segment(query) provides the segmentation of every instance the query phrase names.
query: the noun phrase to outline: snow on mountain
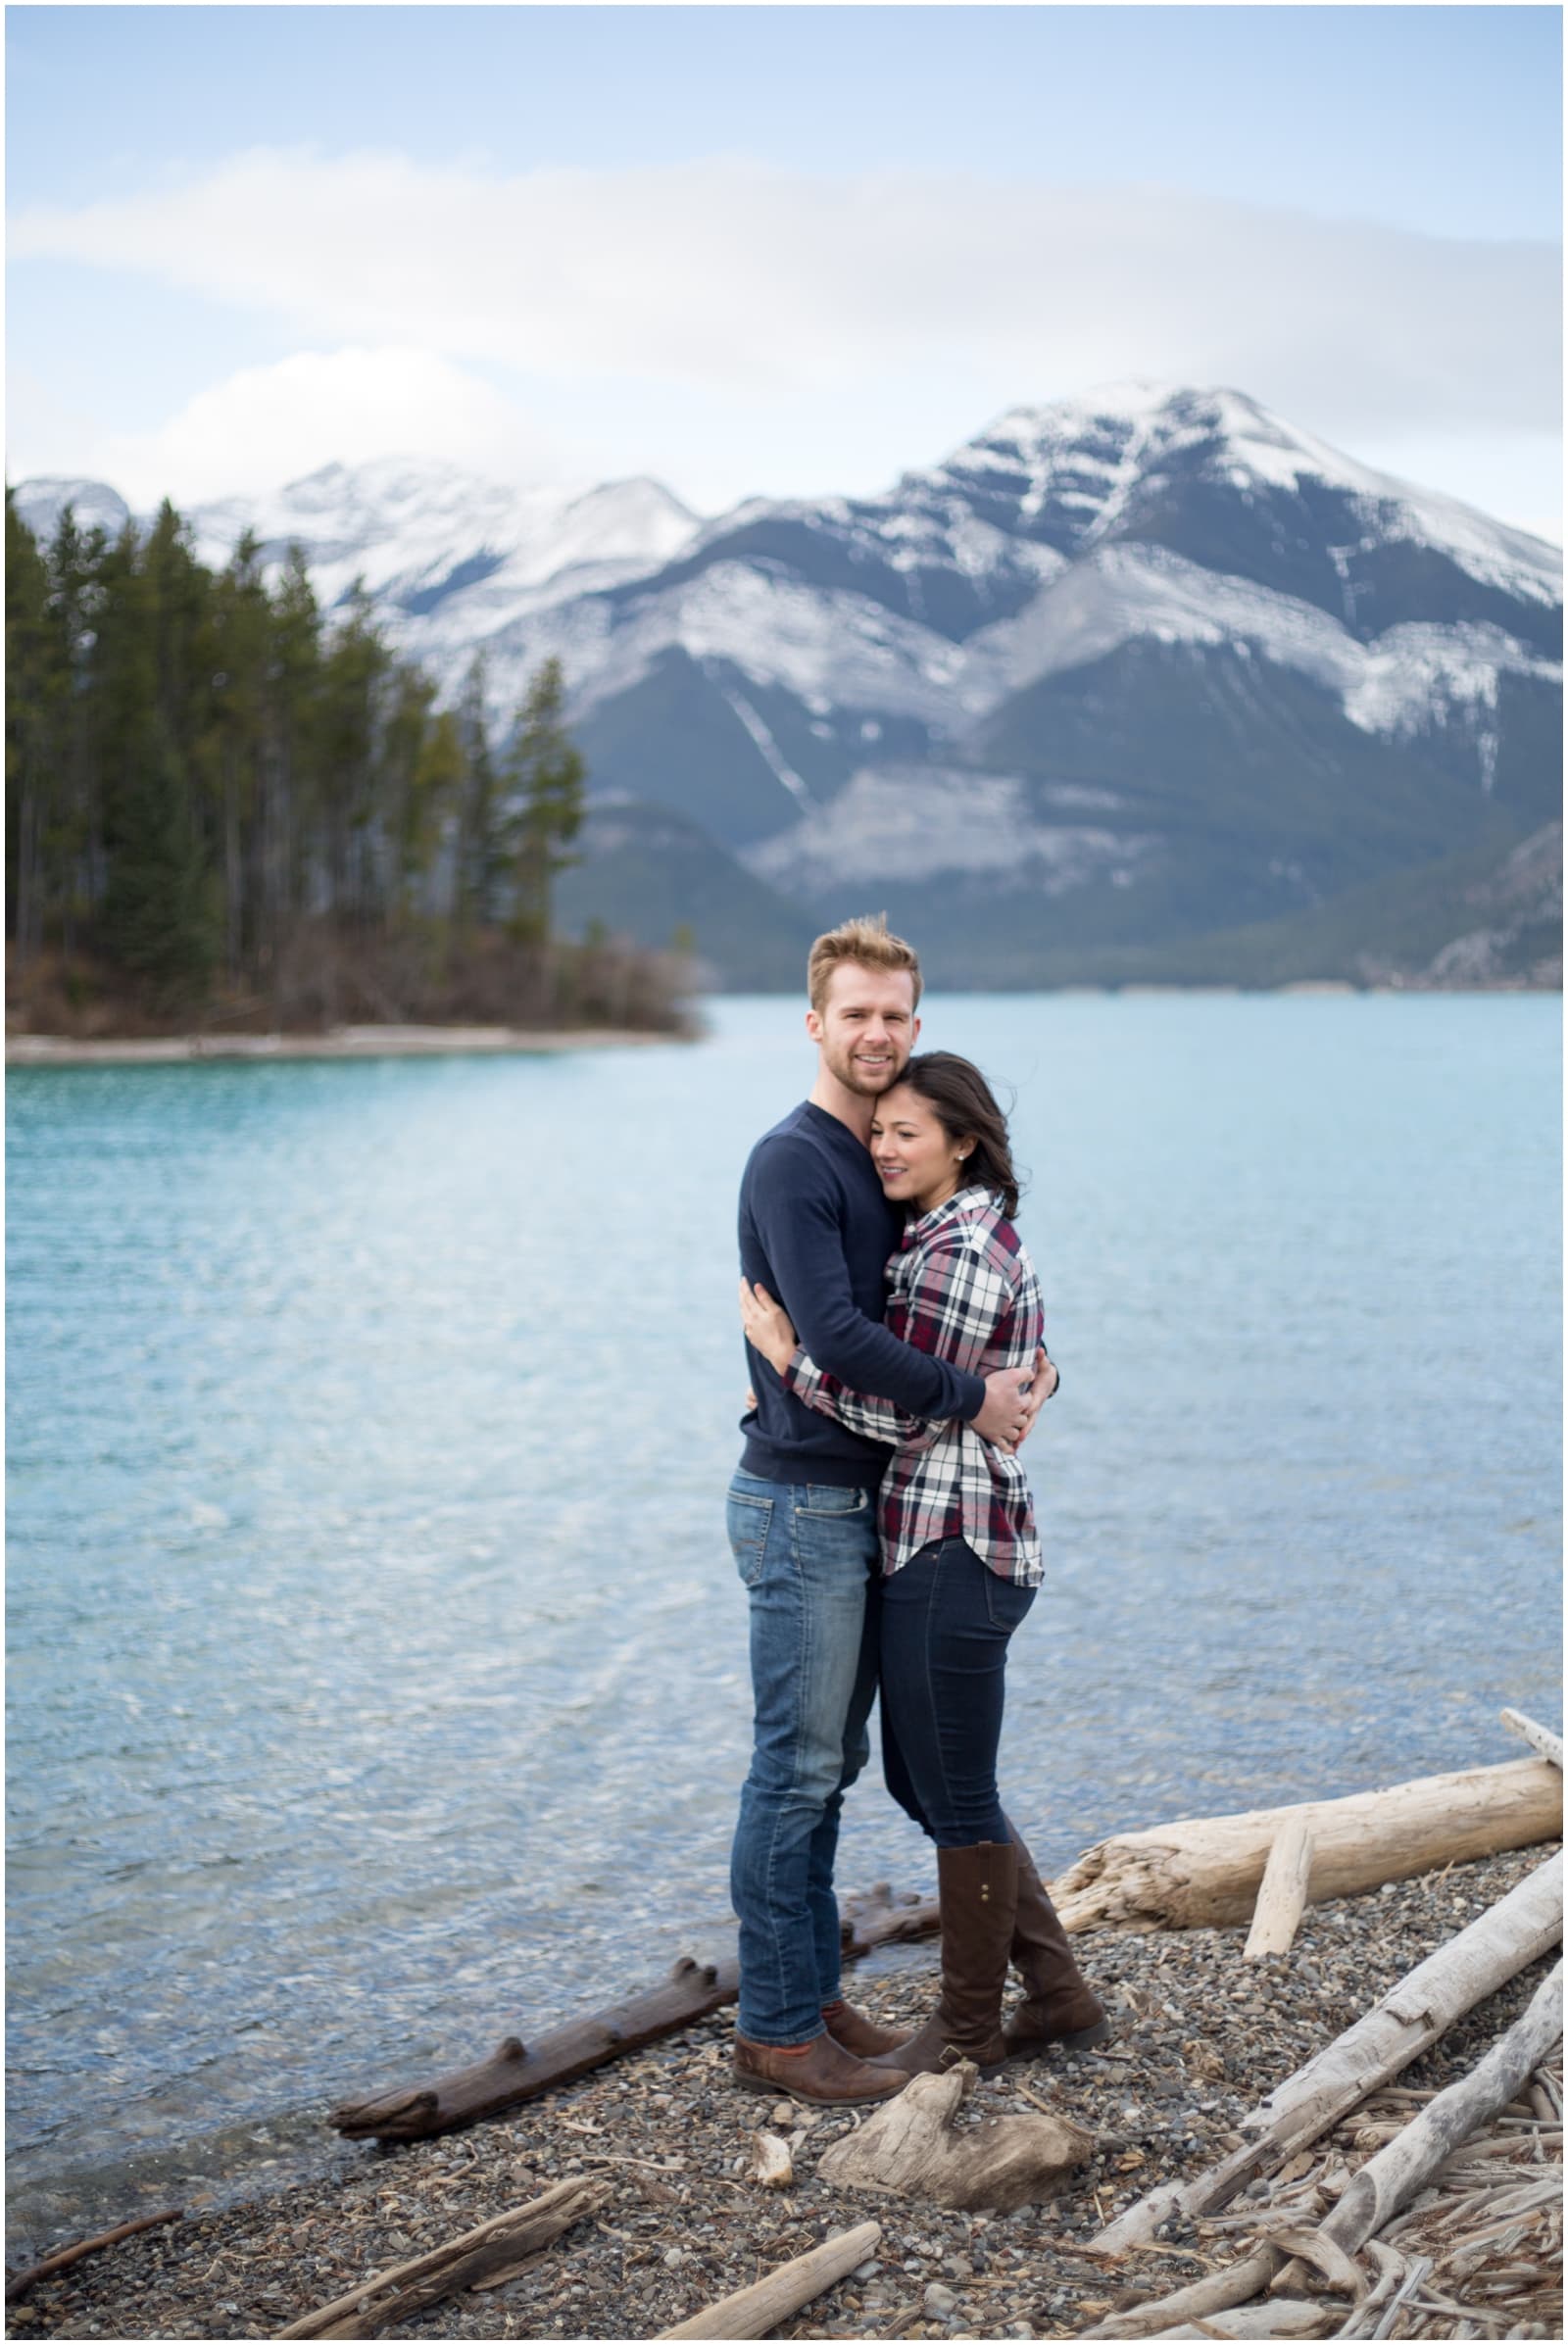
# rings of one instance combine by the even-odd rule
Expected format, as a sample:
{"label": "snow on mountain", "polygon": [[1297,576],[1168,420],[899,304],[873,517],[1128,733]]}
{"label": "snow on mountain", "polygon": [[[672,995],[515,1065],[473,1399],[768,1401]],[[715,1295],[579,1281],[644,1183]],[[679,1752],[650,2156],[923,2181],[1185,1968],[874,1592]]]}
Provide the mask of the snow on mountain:
{"label": "snow on mountain", "polygon": [[908,490],[961,482],[995,491],[1000,480],[1017,479],[1016,519],[1037,524],[1048,514],[1070,531],[1077,552],[1105,540],[1136,513],[1137,493],[1177,468],[1247,494],[1325,488],[1344,500],[1363,525],[1355,546],[1403,541],[1441,551],[1477,581],[1549,605],[1561,601],[1562,564],[1559,551],[1453,500],[1369,468],[1235,391],[1131,382],[1107,387],[1086,398],[1010,411],[931,471],[906,476]]}
{"label": "snow on mountain", "polygon": [[452,598],[482,584],[487,591],[480,609],[493,626],[536,606],[543,590],[570,574],[573,589],[642,574],[669,561],[697,532],[699,519],[655,481],[637,478],[587,489],[519,488],[483,480],[455,466],[426,460],[390,458],[352,467],[335,464],[268,497],[197,507],[189,517],[203,561],[221,562],[247,528],[261,541],[267,562],[281,561],[292,543],[300,545],[321,601],[338,602],[358,577],[405,636],[407,620],[427,618]]}
{"label": "snow on mountain", "polygon": [[1439,705],[1449,708],[1494,698],[1495,677],[1504,670],[1560,682],[1561,664],[1539,657],[1495,625],[1404,623],[1364,644],[1321,609],[1245,580],[1217,575],[1161,548],[1121,544],[1098,548],[1067,569],[1021,613],[976,635],[964,646],[966,698],[983,706],[1032,681],[1103,658],[1124,643],[1139,638],[1169,644],[1249,646],[1285,667],[1296,669],[1338,697],[1351,721],[1368,732],[1409,733]]}
{"label": "snow on mountain", "polygon": [[117,491],[104,482],[78,477],[36,476],[20,485],[15,492],[16,511],[41,543],[53,539],[64,512],[70,507],[84,533],[99,526],[111,537],[117,537],[131,517],[130,510]]}

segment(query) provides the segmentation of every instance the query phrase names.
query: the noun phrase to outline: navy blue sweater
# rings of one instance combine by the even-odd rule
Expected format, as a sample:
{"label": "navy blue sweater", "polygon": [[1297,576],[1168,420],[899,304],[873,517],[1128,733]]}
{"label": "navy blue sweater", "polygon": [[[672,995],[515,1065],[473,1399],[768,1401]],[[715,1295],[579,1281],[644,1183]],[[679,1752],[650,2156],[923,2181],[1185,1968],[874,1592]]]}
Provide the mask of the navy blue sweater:
{"label": "navy blue sweater", "polygon": [[[887,1398],[908,1413],[936,1419],[975,1417],[986,1402],[983,1381],[896,1340],[881,1325],[886,1300],[885,1266],[903,1235],[904,1213],[884,1197],[867,1149],[840,1120],[807,1100],[760,1140],[748,1162],[741,1187],[739,1236],[742,1274],[784,1304],[811,1360],[856,1391]],[[875,1488],[892,1452],[805,1405],[787,1391],[768,1363],[747,1344],[748,1376],[760,1405],[741,1421],[747,1440],[741,1467],[768,1481]]]}

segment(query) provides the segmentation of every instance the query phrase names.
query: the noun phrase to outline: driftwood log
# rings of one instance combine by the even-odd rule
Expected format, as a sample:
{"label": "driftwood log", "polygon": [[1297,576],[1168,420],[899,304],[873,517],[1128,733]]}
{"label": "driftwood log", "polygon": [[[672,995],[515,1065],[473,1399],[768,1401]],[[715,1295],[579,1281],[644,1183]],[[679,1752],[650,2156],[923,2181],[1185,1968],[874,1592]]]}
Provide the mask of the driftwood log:
{"label": "driftwood log", "polygon": [[60,2249],[41,2261],[7,2279],[4,2293],[6,2303],[17,2301],[39,2281],[73,2266],[92,2253],[148,2229],[178,2221],[184,2211],[176,2207],[132,2220]]}
{"label": "driftwood log", "polygon": [[868,2223],[830,2238],[749,2287],[718,2301],[677,2326],[658,2334],[662,2338],[755,2339],[762,2337],[872,2256],[881,2240],[881,2225]]}
{"label": "driftwood log", "polygon": [[492,2219],[434,2251],[369,2277],[360,2287],[276,2332],[282,2338],[374,2338],[440,2299],[476,2284],[499,2285],[610,2196],[612,2185],[601,2177],[576,2177],[554,2186],[534,2200]]}
{"label": "driftwood log", "polygon": [[1094,2136],[1055,2114],[1000,2116],[959,2133],[954,2122],[978,2074],[973,2064],[962,2061],[945,2075],[916,2075],[896,2098],[878,2105],[855,2131],[829,2146],[818,2162],[819,2174],[840,2187],[883,2190],[948,2207],[1007,2213],[1029,2202],[1054,2195],[1065,2174],[1094,2154]]}
{"label": "driftwood log", "polygon": [[1272,2091],[1243,2123],[1244,2143],[1219,2165],[1183,2183],[1161,2186],[1116,2218],[1093,2242],[1098,2252],[1114,2255],[1152,2239],[1157,2225],[1172,2216],[1214,2213],[1255,2178],[1271,2173],[1406,2066],[1461,2016],[1561,1941],[1563,1862],[1560,1851],[1463,1930],[1416,1967],[1359,2021]]}
{"label": "driftwood log", "polygon": [[347,2137],[406,2141],[445,2131],[495,2115],[689,2026],[733,2001],[738,1993],[738,1965],[702,1966],[683,1958],[661,1986],[588,2018],[548,2032],[530,2048],[514,2035],[504,2040],[490,2059],[441,2077],[427,2086],[396,2090],[365,2102],[344,2104],[331,2112],[328,2123]]}
{"label": "driftwood log", "polygon": [[1322,2235],[1351,2255],[1395,2218],[1446,2160],[1516,2096],[1561,2038],[1563,2030],[1563,1966],[1560,1960],[1520,2018],[1470,2073],[1438,2094],[1398,2134],[1357,2171],[1321,2227]]}
{"label": "driftwood log", "polygon": [[1300,1816],[1315,1841],[1310,1894],[1315,1903],[1422,1874],[1445,1865],[1557,1839],[1562,1831],[1562,1776],[1544,1761],[1536,1758],[1429,1778],[1338,1799],[1215,1818],[1183,1820],[1138,1832],[1114,1835],[1087,1851],[1053,1883],[1052,1895],[1068,1930],[1220,1927],[1248,1922],[1252,1911],[1270,1850],[1287,1820]]}
{"label": "driftwood log", "polygon": [[1271,1954],[1283,1954],[1292,1945],[1309,1895],[1314,1847],[1311,1826],[1304,1812],[1290,1813],[1276,1836],[1269,1851],[1243,1958],[1252,1960]]}
{"label": "driftwood log", "polygon": [[[367,2100],[342,2104],[331,2112],[327,2123],[346,2137],[411,2142],[496,2116],[610,2062],[676,2032],[735,2001],[739,1991],[739,1964],[702,1965],[683,1957],[660,1986],[586,2018],[551,2030],[530,2046],[509,2035],[489,2058],[421,2086],[397,2088]],[[854,1961],[881,1944],[930,1935],[938,1927],[938,1904],[909,1896],[897,1900],[887,1883],[877,1883],[868,1895],[845,1898],[841,1930],[845,1959]]]}

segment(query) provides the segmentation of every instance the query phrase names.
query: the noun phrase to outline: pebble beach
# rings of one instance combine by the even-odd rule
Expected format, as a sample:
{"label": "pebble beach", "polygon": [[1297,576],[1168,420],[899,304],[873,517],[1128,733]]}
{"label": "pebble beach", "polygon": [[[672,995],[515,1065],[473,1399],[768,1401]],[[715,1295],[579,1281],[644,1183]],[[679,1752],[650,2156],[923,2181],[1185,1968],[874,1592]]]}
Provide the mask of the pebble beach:
{"label": "pebble beach", "polygon": [[[1117,2037],[1102,2050],[1018,2064],[976,2085],[962,2122],[1048,2106],[1090,2129],[1096,2152],[1056,2199],[992,2219],[827,2185],[815,2172],[821,2152],[858,2119],[740,2093],[730,2081],[728,2012],[496,2121],[427,2143],[359,2152],[349,2171],[144,2231],[35,2284],[8,2313],[16,2336],[259,2338],[575,2174],[601,2174],[612,2186],[604,2205],[504,2285],[452,2297],[378,2334],[429,2338],[649,2338],[855,2223],[881,2223],[876,2253],[774,2333],[789,2336],[987,2339],[1071,2336],[1138,2301],[1183,2287],[1244,2251],[1247,2203],[1197,2225],[1176,2222],[1150,2246],[1110,2263],[1090,2250],[1104,2223],[1155,2186],[1210,2167],[1237,2144],[1239,2121],[1280,2080],[1348,2027],[1401,1978],[1547,1858],[1534,1847],[1309,1909],[1289,1954],[1243,1961],[1244,1929],[1081,1936],[1079,1961],[1118,2018]],[[1544,2338],[1562,2335],[1561,2216],[1546,2209],[1434,2273],[1435,2307],[1417,2295],[1384,2335]],[[1523,1972],[1304,2157],[1321,2208],[1393,2125],[1471,2066],[1528,2003],[1550,1960]],[[916,2024],[936,1993],[935,1949],[875,1956],[849,1979],[852,1998],[886,2022]],[[1499,2139],[1529,2174],[1561,2162],[1562,2135],[1535,2104]],[[751,2136],[761,2125],[791,2143],[795,2181],[779,2191],[747,2179]]]}

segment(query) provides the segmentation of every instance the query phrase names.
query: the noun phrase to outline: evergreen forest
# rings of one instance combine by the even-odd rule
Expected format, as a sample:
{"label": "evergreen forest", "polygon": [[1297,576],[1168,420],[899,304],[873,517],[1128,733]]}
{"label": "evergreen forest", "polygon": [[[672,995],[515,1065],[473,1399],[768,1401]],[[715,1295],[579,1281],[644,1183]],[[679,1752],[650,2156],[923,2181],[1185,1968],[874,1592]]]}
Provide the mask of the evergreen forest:
{"label": "evergreen forest", "polygon": [[324,613],[297,550],[270,581],[252,537],[216,572],[198,561],[187,527],[167,501],[146,530],[82,531],[68,509],[47,546],[16,514],[7,493],[7,993],[20,1023],[58,1032],[152,1031],[171,1024],[306,1029],[348,1019],[672,1025],[680,972],[674,961],[595,936],[574,945],[552,933],[552,890],[582,820],[585,766],[563,723],[564,684],[558,662],[545,662],[502,739],[487,730],[483,663],[475,660],[454,707],[440,707],[432,680],[389,646],[359,590]]}

